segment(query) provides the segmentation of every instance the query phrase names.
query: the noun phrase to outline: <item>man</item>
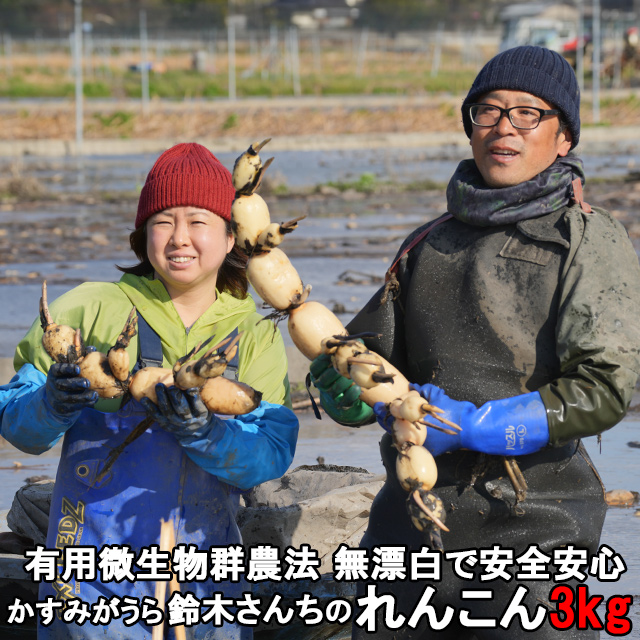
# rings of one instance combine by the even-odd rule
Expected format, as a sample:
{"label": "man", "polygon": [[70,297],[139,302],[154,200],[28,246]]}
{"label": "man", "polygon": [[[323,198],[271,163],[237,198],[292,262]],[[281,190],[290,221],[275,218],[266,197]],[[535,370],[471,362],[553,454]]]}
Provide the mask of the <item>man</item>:
{"label": "man", "polygon": [[[449,533],[441,533],[445,552],[441,580],[378,581],[375,592],[394,594],[398,610],[408,618],[429,584],[436,590],[429,602],[441,618],[448,604],[458,612],[444,630],[436,633],[424,616],[417,628],[385,629],[381,606],[375,638],[507,638],[526,636],[520,624],[469,629],[459,610],[468,609],[470,619],[500,619],[520,584],[527,588],[525,602],[532,614],[541,605],[556,609],[549,596],[554,586],[554,550],[571,546],[596,553],[606,509],[602,484],[579,439],[611,428],[625,416],[640,369],[640,273],[637,257],[624,229],[606,211],[593,209],[581,197],[584,178],[581,160],[570,152],[579,143],[579,90],[571,66],[556,52],[528,46],[505,51],[489,61],[476,78],[462,106],[463,125],[472,145],[473,160],[462,161],[447,188],[448,214],[414,232],[400,250],[383,296],[380,291],[348,326],[350,333],[373,331],[382,335],[364,342],[398,367],[426,399],[445,411],[445,416],[461,426],[462,434],[454,436],[429,428],[425,446],[435,455],[440,478],[434,489],[444,502]],[[382,437],[381,451],[388,477],[373,505],[363,547],[403,545],[408,566],[410,553],[429,543],[427,538],[411,525],[395,470],[396,451],[388,434]],[[310,367],[326,411],[339,422],[355,427],[373,421],[374,412],[357,398],[359,393],[329,367],[322,356]],[[498,547],[510,561],[496,579],[488,580],[490,564],[478,550]],[[593,638],[598,631],[556,631],[547,621],[536,630],[536,638]],[[522,570],[531,554],[549,557],[543,567],[550,575],[530,579]],[[449,552],[469,549],[472,560],[456,567]],[[388,430],[390,422],[385,405],[375,405],[377,419]],[[492,590],[491,597],[463,597],[462,589]],[[354,638],[372,637],[355,624]],[[359,596],[366,594],[368,585],[359,584]],[[576,587],[575,579],[561,583]]]}

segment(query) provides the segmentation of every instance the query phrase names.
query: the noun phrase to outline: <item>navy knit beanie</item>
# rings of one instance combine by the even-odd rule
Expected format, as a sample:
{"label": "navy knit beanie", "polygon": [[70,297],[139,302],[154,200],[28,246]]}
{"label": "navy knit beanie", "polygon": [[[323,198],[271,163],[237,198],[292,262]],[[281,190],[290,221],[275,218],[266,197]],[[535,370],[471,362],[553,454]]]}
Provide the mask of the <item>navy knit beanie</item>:
{"label": "navy knit beanie", "polygon": [[466,105],[477,102],[484,94],[496,90],[514,90],[530,93],[550,103],[561,112],[572,136],[572,149],[578,144],[580,133],[580,91],[574,71],[567,61],[558,53],[545,48],[534,46],[520,46],[500,53],[490,60],[479,73],[462,105],[463,124],[467,136],[471,137],[472,125]]}

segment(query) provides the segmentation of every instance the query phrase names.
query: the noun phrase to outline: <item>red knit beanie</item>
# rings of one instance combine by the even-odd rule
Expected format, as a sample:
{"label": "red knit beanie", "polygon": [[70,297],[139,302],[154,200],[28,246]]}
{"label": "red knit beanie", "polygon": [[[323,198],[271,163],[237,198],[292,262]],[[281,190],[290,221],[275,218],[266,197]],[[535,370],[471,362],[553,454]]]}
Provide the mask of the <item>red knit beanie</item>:
{"label": "red knit beanie", "polygon": [[148,175],[140,196],[135,224],[136,230],[153,214],[173,207],[186,206],[198,207],[211,211],[226,220],[231,220],[231,205],[235,195],[231,174],[209,150],[197,143],[181,143],[165,151],[157,160]]}

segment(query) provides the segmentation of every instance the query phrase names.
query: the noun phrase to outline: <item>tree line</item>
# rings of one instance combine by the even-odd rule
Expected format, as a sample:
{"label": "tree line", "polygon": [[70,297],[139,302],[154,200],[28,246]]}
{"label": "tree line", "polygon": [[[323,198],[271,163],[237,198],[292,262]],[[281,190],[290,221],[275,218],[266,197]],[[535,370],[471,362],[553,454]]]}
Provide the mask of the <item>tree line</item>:
{"label": "tree line", "polygon": [[[169,35],[171,31],[203,30],[209,28],[223,28],[229,12],[245,14],[248,28],[263,28],[273,24],[287,25],[293,12],[307,4],[314,7],[321,6],[317,2],[307,3],[303,0],[112,0],[104,1],[84,0],[82,4],[83,21],[89,24],[96,34],[120,36],[135,32],[138,28],[140,11],[145,9],[149,30],[161,30]],[[492,0],[364,0],[358,6],[359,14],[352,26],[387,31],[411,29],[434,30],[443,22],[448,29],[457,25],[472,26],[494,26],[500,3]],[[14,36],[26,36],[58,37],[65,35],[73,26],[74,6],[71,0],[0,0],[0,21],[3,31]],[[327,4],[335,6],[335,1]]]}

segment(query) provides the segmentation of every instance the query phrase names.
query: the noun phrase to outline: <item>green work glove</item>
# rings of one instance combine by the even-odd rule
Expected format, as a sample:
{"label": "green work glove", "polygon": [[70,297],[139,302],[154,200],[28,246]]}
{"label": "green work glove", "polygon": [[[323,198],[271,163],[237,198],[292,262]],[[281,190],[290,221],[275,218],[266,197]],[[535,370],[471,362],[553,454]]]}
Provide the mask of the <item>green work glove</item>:
{"label": "green work glove", "polygon": [[327,414],[335,421],[346,426],[357,427],[371,423],[375,420],[374,410],[360,399],[361,388],[351,380],[339,374],[333,367],[331,361],[331,356],[324,354],[313,360],[310,366],[310,373],[312,382],[320,392],[320,401]]}

